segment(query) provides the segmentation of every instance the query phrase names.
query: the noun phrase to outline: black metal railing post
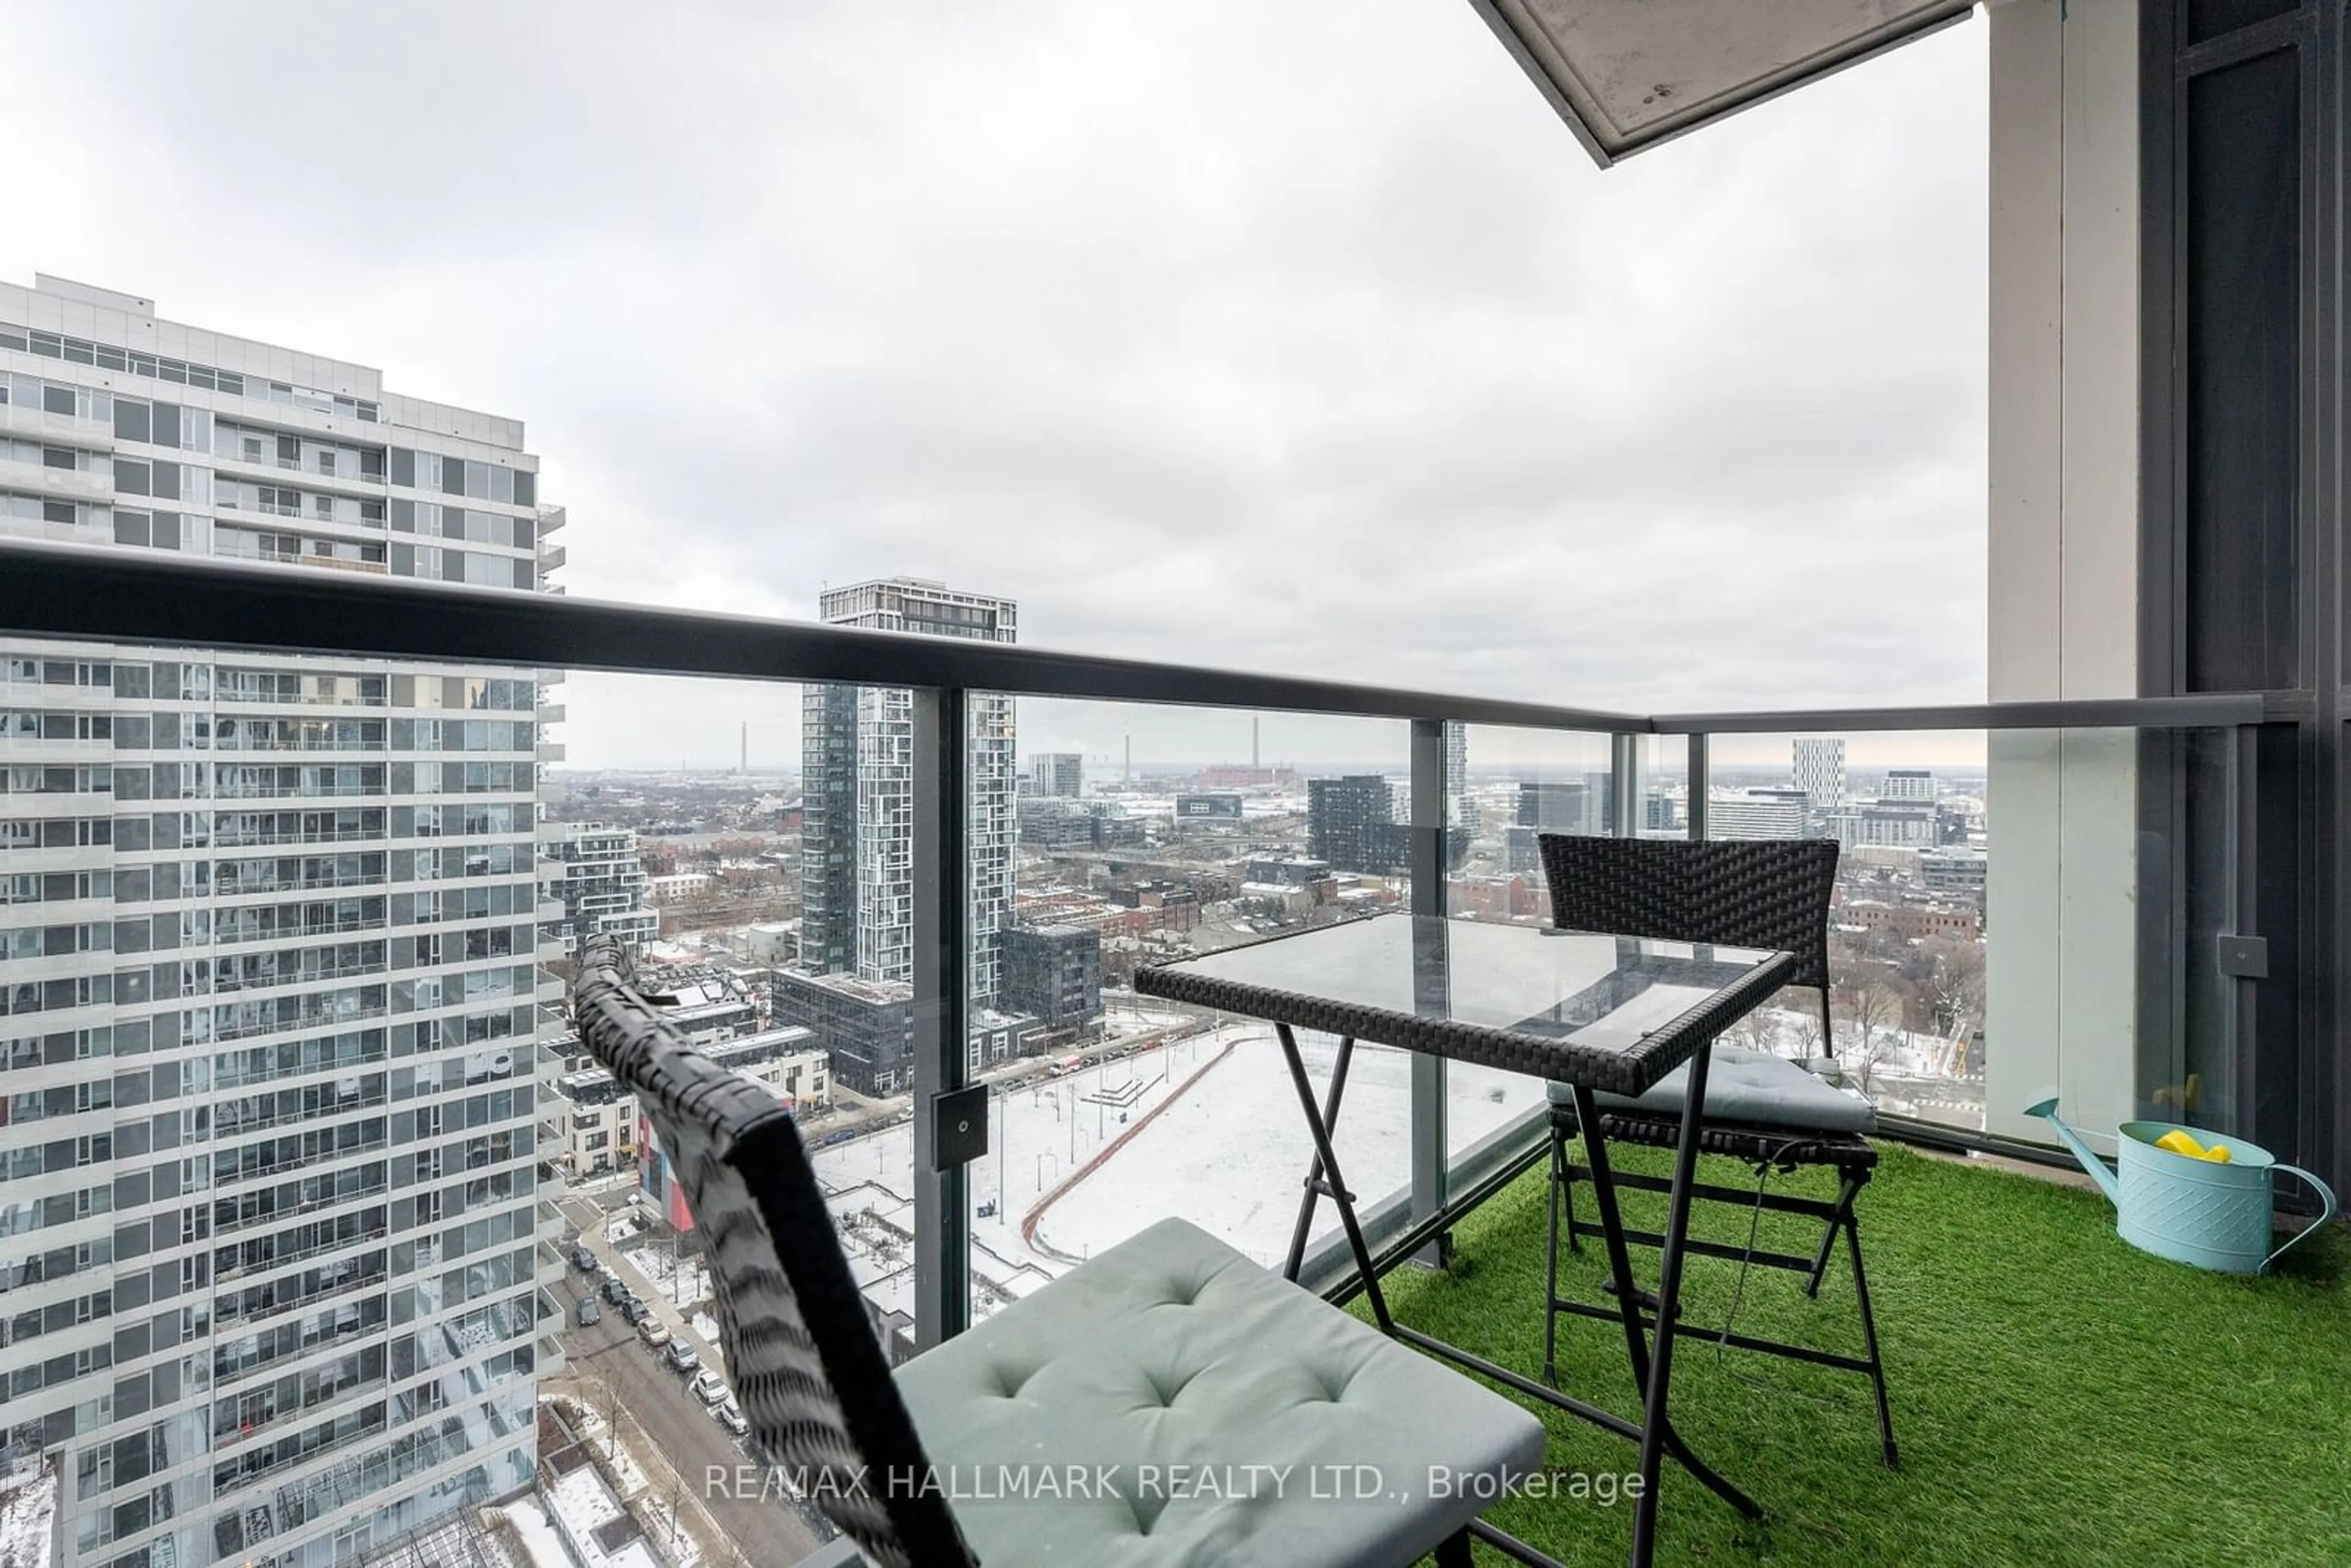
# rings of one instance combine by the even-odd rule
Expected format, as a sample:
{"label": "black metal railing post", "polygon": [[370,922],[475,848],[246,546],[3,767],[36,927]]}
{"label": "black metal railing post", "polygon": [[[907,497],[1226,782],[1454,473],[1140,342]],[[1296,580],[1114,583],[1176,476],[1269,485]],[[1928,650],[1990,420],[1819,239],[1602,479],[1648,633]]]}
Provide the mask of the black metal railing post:
{"label": "black metal railing post", "polygon": [[926,1350],[963,1332],[971,1323],[970,1257],[971,1218],[967,1166],[947,1155],[953,1138],[943,1139],[952,1095],[968,1082],[970,970],[967,692],[960,688],[917,688],[912,693],[912,876],[914,1195],[913,1265],[916,1346]]}
{"label": "black metal railing post", "polygon": [[1610,777],[1610,802],[1614,823],[1614,836],[1628,838],[1638,837],[1641,801],[1640,757],[1641,735],[1620,731],[1612,736],[1612,762]]}
{"label": "black metal railing post", "polygon": [[1686,784],[1687,788],[1687,836],[1692,841],[1704,841],[1708,831],[1708,798],[1710,788],[1709,735],[1693,732],[1687,738]]}
{"label": "black metal railing post", "polygon": [[[1415,719],[1411,727],[1411,914],[1441,918],[1447,912],[1447,874],[1449,862],[1450,821],[1459,804],[1448,799],[1447,775],[1447,722],[1435,719]],[[1447,1205],[1449,1186],[1446,1065],[1441,1057],[1415,1052],[1410,1064],[1410,1218],[1415,1224],[1440,1214]],[[1419,1261],[1442,1268],[1449,1253],[1449,1234],[1440,1232],[1416,1255]]]}

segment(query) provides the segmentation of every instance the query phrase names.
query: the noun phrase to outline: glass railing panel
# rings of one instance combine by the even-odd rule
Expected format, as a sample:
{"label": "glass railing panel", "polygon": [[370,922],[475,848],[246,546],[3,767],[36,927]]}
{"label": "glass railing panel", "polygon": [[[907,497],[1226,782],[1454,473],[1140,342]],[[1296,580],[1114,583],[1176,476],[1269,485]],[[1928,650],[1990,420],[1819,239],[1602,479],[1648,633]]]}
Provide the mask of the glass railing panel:
{"label": "glass railing panel", "polygon": [[[1284,1260],[1312,1146],[1271,1028],[1135,995],[1137,966],[1280,937],[1409,904],[1409,727],[1396,722],[1026,699],[1010,706],[1017,766],[1009,823],[1001,828],[974,809],[974,877],[1010,875],[1008,917],[988,928],[989,889],[975,887],[974,944],[998,944],[996,1006],[990,1026],[1013,1031],[1007,1051],[991,1036],[977,1070],[992,1086],[988,1152],[970,1167],[974,1314],[982,1315],[1165,1217],[1184,1217],[1271,1268]],[[1366,1207],[1408,1184],[1409,1070],[1402,1052],[1357,1049],[1336,1139],[1343,1168]],[[908,1137],[904,1129],[839,1156],[841,1178],[885,1183]],[[1318,1095],[1327,1087],[1337,1042],[1306,1034],[1299,1041]],[[974,698],[975,784],[989,779],[987,711]],[[1312,1230],[1317,1245],[1338,1235],[1336,1213],[1323,1203]],[[986,853],[999,835],[1012,841],[1003,862]]]}
{"label": "glass railing panel", "polygon": [[[2262,866],[2251,819],[2268,764],[2282,766],[2290,796],[2295,762],[2263,754],[2256,729],[2099,729],[1996,733],[1991,737],[1990,790],[2002,826],[1988,875],[1985,1086],[1989,1131],[2047,1141],[2052,1130],[2023,1109],[2050,1095],[2095,1147],[2110,1151],[2115,1126],[2139,1116],[2180,1121],[2241,1137],[2257,1136],[2259,1112],[2245,1091],[2263,1030],[2292,1018],[2295,862]],[[2266,974],[2231,972],[2225,938],[2261,933],[2280,962]]]}
{"label": "glass railing panel", "polygon": [[[1452,919],[1546,926],[1552,919],[1537,839],[1544,832],[1606,835],[1616,831],[1613,740],[1608,735],[1472,725],[1462,727],[1460,804],[1453,824],[1465,841],[1447,875],[1443,908]],[[1456,1166],[1506,1140],[1522,1137],[1526,1123],[1546,1102],[1543,1083],[1521,1075],[1459,1062],[1441,1063],[1446,1096],[1446,1143],[1448,1161]],[[1670,788],[1674,781],[1644,769],[1641,782],[1657,790]]]}
{"label": "glass railing panel", "polygon": [[2242,917],[2236,876],[2237,731],[2102,728],[1710,737],[1704,818],[1714,840],[1832,839],[1842,847],[1827,934],[1830,982],[1826,1019],[1818,991],[1792,988],[1733,1028],[1729,1043],[1813,1063],[1832,1082],[1891,1115],[1975,1133],[2048,1142],[2052,1130],[2026,1109],[2053,1095],[2087,1129],[2168,1111],[2236,1124],[2241,984],[2215,963],[2216,944]]}
{"label": "glass railing panel", "polygon": [[1816,1064],[1823,1075],[1885,1111],[1974,1131],[1985,1126],[1984,1071],[1987,958],[1984,888],[1989,855],[1986,736],[1977,731],[1711,737],[1703,815],[1708,838],[1729,841],[1827,839],[1841,845],[1827,939],[1830,981],[1826,1019],[1818,989],[1792,987],[1733,1027],[1729,1044]]}

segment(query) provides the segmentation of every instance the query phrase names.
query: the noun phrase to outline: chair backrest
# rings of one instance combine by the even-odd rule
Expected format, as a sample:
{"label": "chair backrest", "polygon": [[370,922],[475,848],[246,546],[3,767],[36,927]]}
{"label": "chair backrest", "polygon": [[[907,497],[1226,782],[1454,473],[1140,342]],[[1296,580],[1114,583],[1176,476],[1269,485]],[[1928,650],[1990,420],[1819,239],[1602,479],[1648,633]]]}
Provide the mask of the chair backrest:
{"label": "chair backrest", "polygon": [[1823,998],[1823,1049],[1829,1051],[1827,922],[1839,851],[1834,841],[1685,841],[1588,837],[1545,833],[1538,840],[1557,927],[1666,940],[1785,950],[1797,959],[1789,984],[1818,988]]}
{"label": "chair backrest", "polygon": [[973,1568],[976,1561],[939,1490],[920,1485],[930,1467],[840,1246],[833,1221],[789,1109],[765,1089],[711,1062],[679,1038],[632,983],[626,953],[611,936],[591,936],[584,946],[571,1006],[582,1044],[619,1083],[637,1094],[684,1195],[711,1267],[727,1374],[758,1443],[876,1568]]}

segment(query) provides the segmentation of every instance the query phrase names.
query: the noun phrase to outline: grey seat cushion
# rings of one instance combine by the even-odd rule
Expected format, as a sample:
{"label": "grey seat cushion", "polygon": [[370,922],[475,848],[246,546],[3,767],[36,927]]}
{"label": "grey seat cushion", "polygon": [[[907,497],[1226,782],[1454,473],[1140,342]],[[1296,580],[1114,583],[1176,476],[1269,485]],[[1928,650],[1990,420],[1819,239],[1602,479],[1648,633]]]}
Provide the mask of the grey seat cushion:
{"label": "grey seat cushion", "polygon": [[[1710,1121],[1841,1134],[1867,1134],[1876,1131],[1876,1113],[1866,1101],[1832,1086],[1797,1062],[1755,1051],[1715,1045],[1708,1079],[1705,1115]],[[1635,1099],[1603,1092],[1594,1095],[1595,1104],[1604,1112],[1631,1110],[1678,1117],[1686,1102],[1689,1069],[1685,1063]],[[1553,1103],[1570,1103],[1573,1095],[1568,1084],[1552,1082],[1548,1089]]]}
{"label": "grey seat cushion", "polygon": [[[1486,1506],[1457,1485],[1449,1500],[1432,1500],[1432,1471],[1499,1480],[1531,1471],[1544,1458],[1544,1432],[1535,1416],[1445,1365],[1394,1342],[1182,1220],[1164,1220],[900,1368],[896,1376],[920,1436],[983,1565],[1065,1564],[1074,1568],[1401,1568],[1430,1552]],[[1058,1472],[1057,1496],[977,1496],[1008,1490],[1001,1474],[1033,1490]]]}

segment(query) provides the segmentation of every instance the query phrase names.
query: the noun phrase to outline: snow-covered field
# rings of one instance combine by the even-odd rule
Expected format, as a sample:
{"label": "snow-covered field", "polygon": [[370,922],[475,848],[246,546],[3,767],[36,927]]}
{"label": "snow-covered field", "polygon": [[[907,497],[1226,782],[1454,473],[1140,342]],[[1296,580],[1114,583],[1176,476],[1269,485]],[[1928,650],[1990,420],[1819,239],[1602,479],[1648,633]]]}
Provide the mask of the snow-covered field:
{"label": "snow-covered field", "polygon": [[[1280,1046],[1263,1024],[1238,1024],[990,1100],[990,1152],[971,1166],[977,1294],[984,1312],[1165,1217],[1184,1217],[1270,1267],[1285,1253],[1312,1145]],[[865,1292],[883,1306],[908,1311],[913,1303],[906,1243],[912,1226],[912,1127],[903,1125],[817,1152],[816,1161]],[[1336,1149],[1347,1183],[1365,1205],[1406,1185],[1409,1172],[1409,1056],[1382,1048],[1357,1048],[1339,1116]],[[1542,1085],[1520,1076],[1454,1063],[1447,1068],[1451,1147],[1461,1150],[1541,1102]],[[1300,1040],[1318,1102],[1326,1091],[1337,1042],[1310,1034]],[[1335,1213],[1322,1205],[1317,1234],[1337,1234]],[[1032,1241],[1023,1228],[1036,1215]]]}
{"label": "snow-covered field", "polygon": [[[1270,1268],[1285,1256],[1311,1149],[1294,1086],[1270,1030],[1255,1022],[1232,1022],[1207,1034],[992,1096],[989,1152],[971,1166],[977,1307],[987,1312],[1165,1217],[1184,1217]],[[905,1123],[815,1152],[815,1162],[863,1291],[882,1307],[911,1312],[912,1125]],[[1398,1051],[1357,1048],[1338,1120],[1336,1149],[1347,1183],[1365,1207],[1408,1184],[1410,1056]],[[1980,1107],[1981,1085],[1948,1080],[1949,1041],[1909,1034],[1886,1048],[1870,1071],[1879,1103],[1907,1112],[1916,1094],[1925,1113],[1964,1122],[1969,1100]],[[1543,1085],[1521,1075],[1447,1062],[1448,1145],[1456,1155],[1541,1103]],[[1318,1103],[1326,1093],[1337,1041],[1310,1033],[1300,1040]],[[1800,1016],[1774,1009],[1766,1014],[1770,1044],[1792,1056],[1808,1040]],[[1327,1203],[1318,1209],[1317,1240],[1338,1235],[1336,1215]],[[1145,1028],[1177,1022],[1145,1007]],[[1681,1003],[1661,995],[1656,1005],[1671,1012]],[[1848,1052],[1848,1072],[1857,1078],[1860,1062]]]}
{"label": "snow-covered field", "polygon": [[[1179,1089],[1209,1071],[1226,1047],[1259,1031],[1233,1026],[1217,1035],[1201,1037],[1089,1067],[1069,1076],[995,1094],[990,1101],[990,1153],[969,1167],[975,1210],[992,1210],[975,1219],[976,1271],[983,1311],[1028,1291],[1069,1266],[1023,1239],[1020,1218],[1075,1170]],[[815,1165],[841,1221],[853,1271],[867,1296],[883,1308],[912,1312],[913,1299],[908,1244],[912,1232],[913,1129],[904,1124],[816,1152]]]}

